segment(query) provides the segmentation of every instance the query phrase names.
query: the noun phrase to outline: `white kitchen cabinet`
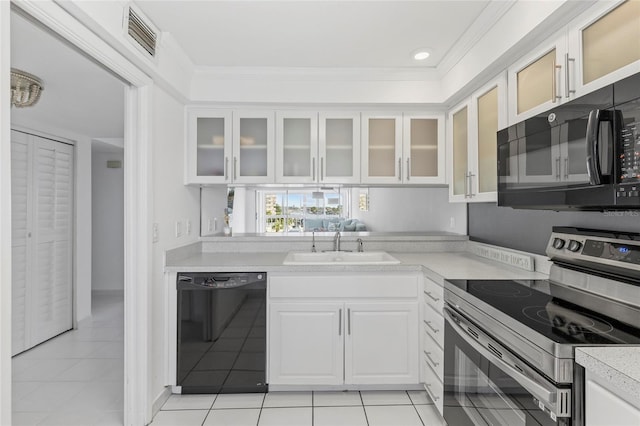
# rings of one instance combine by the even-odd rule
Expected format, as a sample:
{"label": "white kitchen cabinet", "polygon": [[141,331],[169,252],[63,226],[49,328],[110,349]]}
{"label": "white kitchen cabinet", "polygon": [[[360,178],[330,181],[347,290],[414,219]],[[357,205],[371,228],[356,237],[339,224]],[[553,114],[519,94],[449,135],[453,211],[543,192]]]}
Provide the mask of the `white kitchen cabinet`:
{"label": "white kitchen cabinet", "polygon": [[614,385],[607,380],[596,375],[587,370],[585,380],[585,422],[586,426],[607,426],[611,425],[622,426],[637,426],[640,422],[640,403],[630,395],[624,395],[621,390],[615,389]]}
{"label": "white kitchen cabinet", "polygon": [[423,302],[421,307],[423,319],[421,337],[422,342],[421,361],[421,381],[424,385],[425,389],[435,404],[441,415],[443,414],[444,364],[444,318],[442,315],[442,309],[444,305],[443,292],[443,287],[426,277],[424,277],[424,293]]}
{"label": "white kitchen cabinet", "polygon": [[343,303],[317,303],[297,302],[295,303],[275,303],[270,306],[269,363],[269,380],[271,384],[311,384],[334,385],[343,384],[343,350],[344,346],[342,321]]}
{"label": "white kitchen cabinet", "polygon": [[319,141],[318,146],[319,174],[316,180],[320,183],[360,183],[360,112],[320,112],[319,117]]}
{"label": "white kitchen cabinet", "polygon": [[448,127],[448,161],[450,202],[488,202],[497,200],[497,130],[507,126],[506,77],[501,75],[477,91],[467,100],[453,109],[449,114]]}
{"label": "white kitchen cabinet", "polygon": [[281,183],[315,183],[318,175],[318,112],[300,111],[276,112],[276,182]]}
{"label": "white kitchen cabinet", "polygon": [[362,183],[392,184],[436,184],[445,182],[444,165],[444,115],[428,115],[392,113],[386,114],[363,114],[362,123]]}
{"label": "white kitchen cabinet", "polygon": [[419,330],[418,297],[419,277],[415,274],[379,274],[275,275],[269,276],[269,292],[268,303],[269,315],[268,372],[270,385],[294,386],[299,385],[310,387],[326,385],[406,385],[419,383]]}
{"label": "white kitchen cabinet", "polygon": [[508,71],[509,103],[509,124],[513,124],[535,115],[640,71],[640,4],[636,1],[597,2],[569,25],[549,38],[540,48],[528,54],[511,66]]}
{"label": "white kitchen cabinet", "polygon": [[187,131],[185,179],[187,184],[269,183],[274,182],[274,113],[269,111],[234,111],[205,108],[188,108],[187,113]]}

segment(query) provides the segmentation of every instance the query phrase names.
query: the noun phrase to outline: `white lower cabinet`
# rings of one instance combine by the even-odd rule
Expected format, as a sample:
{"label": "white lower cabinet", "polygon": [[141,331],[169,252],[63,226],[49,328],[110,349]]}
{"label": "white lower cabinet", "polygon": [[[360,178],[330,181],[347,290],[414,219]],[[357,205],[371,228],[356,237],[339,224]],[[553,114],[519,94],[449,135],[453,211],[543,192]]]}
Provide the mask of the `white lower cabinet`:
{"label": "white lower cabinet", "polygon": [[443,400],[444,394],[443,390],[444,374],[443,368],[444,364],[444,319],[441,313],[443,305],[443,287],[426,277],[424,278],[424,296],[422,306],[423,315],[422,332],[421,373],[421,380],[424,384],[425,388],[441,415],[443,414]]}
{"label": "white lower cabinet", "polygon": [[622,390],[616,390],[610,382],[598,376],[587,371],[585,383],[585,422],[586,426],[607,426],[611,425],[622,426],[636,426],[640,424],[640,402],[631,395],[623,395]]}
{"label": "white lower cabinet", "polygon": [[[419,383],[419,332],[418,277],[409,275],[399,276],[356,276],[301,277],[270,277],[268,365],[269,385],[300,385],[312,387],[318,385],[397,385]],[[388,297],[390,285],[397,290],[396,296]],[[327,284],[318,288],[313,287],[323,281]]]}

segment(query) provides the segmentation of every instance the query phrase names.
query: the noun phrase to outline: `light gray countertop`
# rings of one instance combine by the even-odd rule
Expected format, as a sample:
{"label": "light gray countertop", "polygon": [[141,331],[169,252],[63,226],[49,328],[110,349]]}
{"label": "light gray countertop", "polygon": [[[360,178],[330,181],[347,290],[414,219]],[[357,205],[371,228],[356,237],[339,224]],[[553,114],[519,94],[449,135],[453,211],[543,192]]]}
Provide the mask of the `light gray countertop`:
{"label": "light gray countertop", "polygon": [[383,272],[406,271],[422,271],[439,284],[445,279],[526,279],[547,278],[545,274],[527,271],[474,255],[467,252],[449,252],[407,253],[389,252],[402,263],[391,265],[313,265],[295,266],[282,264],[287,253],[279,252],[263,252],[259,253],[227,252],[222,253],[200,252],[183,258],[174,260],[166,265],[166,270],[170,272],[246,272],[250,271],[259,272]]}
{"label": "light gray countertop", "polygon": [[610,381],[615,387],[629,394],[640,401],[640,346],[619,346],[598,347],[588,347],[576,348],[575,357],[577,363],[581,365],[587,370],[592,372],[604,379]]}

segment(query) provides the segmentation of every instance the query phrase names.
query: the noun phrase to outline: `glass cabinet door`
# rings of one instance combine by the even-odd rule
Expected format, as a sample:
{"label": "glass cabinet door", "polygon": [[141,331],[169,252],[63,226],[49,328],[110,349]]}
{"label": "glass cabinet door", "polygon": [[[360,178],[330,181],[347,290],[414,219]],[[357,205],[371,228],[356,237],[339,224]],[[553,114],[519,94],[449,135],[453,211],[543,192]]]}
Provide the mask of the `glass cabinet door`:
{"label": "glass cabinet door", "polygon": [[465,106],[451,115],[452,129],[452,153],[453,165],[451,186],[453,195],[466,197],[469,191],[468,184],[468,109],[469,107]]}
{"label": "glass cabinet door", "polygon": [[555,74],[556,58],[556,49],[554,48],[543,56],[521,70],[517,72],[517,113],[521,114],[530,110],[538,106],[555,100],[557,79]]}
{"label": "glass cabinet door", "polygon": [[360,178],[360,118],[359,113],[321,113],[319,117],[319,181],[330,183],[358,183]]}
{"label": "glass cabinet door", "polygon": [[499,88],[496,86],[491,90],[477,98],[477,117],[478,123],[477,136],[477,193],[487,193],[497,191],[497,135],[499,118],[498,95]]}
{"label": "glass cabinet door", "polygon": [[626,1],[583,29],[581,33],[582,82],[585,85],[628,65],[640,60],[640,1]]}
{"label": "glass cabinet door", "polygon": [[277,181],[284,183],[298,183],[313,182],[317,181],[318,171],[317,159],[318,139],[317,134],[318,126],[317,113],[293,112],[277,113],[276,143],[277,147],[276,155]]}
{"label": "glass cabinet door", "polygon": [[362,181],[372,183],[402,183],[402,131],[401,127],[402,123],[400,116],[388,115],[390,116],[363,116],[363,151],[362,156],[363,172]]}
{"label": "glass cabinet door", "polygon": [[233,138],[234,142],[233,173],[233,182],[244,183],[269,183],[274,181],[274,163],[273,152],[275,136],[274,127],[274,112],[261,112],[239,111],[234,114],[234,131]]}
{"label": "glass cabinet door", "polygon": [[188,111],[188,120],[187,163],[186,183],[204,184],[209,183],[226,183],[231,181],[231,158],[232,152],[231,129],[231,112],[200,109]]}
{"label": "glass cabinet door", "polygon": [[403,128],[404,132],[403,140],[404,166],[403,183],[444,183],[443,158],[444,151],[443,138],[444,129],[442,127],[444,121],[443,117],[435,117],[405,116]]}

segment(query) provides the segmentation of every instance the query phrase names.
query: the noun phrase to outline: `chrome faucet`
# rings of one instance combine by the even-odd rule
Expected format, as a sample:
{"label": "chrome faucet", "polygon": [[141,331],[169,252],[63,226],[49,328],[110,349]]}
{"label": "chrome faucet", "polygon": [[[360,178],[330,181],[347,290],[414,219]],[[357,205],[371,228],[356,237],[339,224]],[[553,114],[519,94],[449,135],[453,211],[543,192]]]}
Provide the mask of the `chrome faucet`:
{"label": "chrome faucet", "polygon": [[336,232],[333,239],[333,251],[340,251],[340,242],[341,236],[340,231],[336,231]]}

